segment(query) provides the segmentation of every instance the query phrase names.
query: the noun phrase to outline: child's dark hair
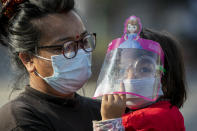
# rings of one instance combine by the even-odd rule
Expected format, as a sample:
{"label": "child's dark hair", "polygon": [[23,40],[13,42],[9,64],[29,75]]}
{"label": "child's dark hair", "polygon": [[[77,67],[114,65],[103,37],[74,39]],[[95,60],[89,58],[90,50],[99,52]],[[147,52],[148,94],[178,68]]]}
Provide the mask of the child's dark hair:
{"label": "child's dark hair", "polygon": [[142,30],[141,34],[140,34],[142,38],[153,40],[159,43],[160,43],[161,46],[164,52],[165,57],[164,64],[164,68],[166,69],[166,73],[162,76],[162,89],[164,93],[164,98],[166,98],[170,100],[171,104],[176,106],[180,108],[181,107],[182,107],[187,97],[186,90],[186,82],[184,65],[182,51],[180,47],[181,46],[179,42],[172,37],[169,33],[165,32],[159,32],[148,29],[147,30],[146,28]]}
{"label": "child's dark hair", "polygon": [[[0,8],[0,44],[8,47],[10,51],[11,64],[19,70],[19,74],[27,74],[27,72],[24,66],[18,56],[19,52],[26,52],[31,55],[35,51],[35,47],[38,45],[40,38],[41,30],[36,23],[39,19],[49,14],[65,12],[65,13],[74,10],[74,0],[22,0],[25,1],[18,5],[14,8],[14,14],[10,18],[5,15],[4,14],[5,9]],[[21,77],[23,80],[23,76],[18,76]],[[0,4],[1,7],[3,5],[1,4]],[[14,2],[13,0],[11,1]],[[16,78],[19,79],[21,78]]]}

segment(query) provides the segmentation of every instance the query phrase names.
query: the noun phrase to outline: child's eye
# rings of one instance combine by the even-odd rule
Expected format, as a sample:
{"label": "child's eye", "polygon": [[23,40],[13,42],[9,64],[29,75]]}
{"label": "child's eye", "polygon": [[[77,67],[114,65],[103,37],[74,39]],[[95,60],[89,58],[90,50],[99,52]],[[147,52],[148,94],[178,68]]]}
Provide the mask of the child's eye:
{"label": "child's eye", "polygon": [[145,73],[151,72],[151,69],[149,68],[144,67],[142,68],[141,68],[140,72]]}
{"label": "child's eye", "polygon": [[150,67],[141,67],[136,70],[137,75],[141,77],[145,77],[152,76],[154,73],[153,69]]}

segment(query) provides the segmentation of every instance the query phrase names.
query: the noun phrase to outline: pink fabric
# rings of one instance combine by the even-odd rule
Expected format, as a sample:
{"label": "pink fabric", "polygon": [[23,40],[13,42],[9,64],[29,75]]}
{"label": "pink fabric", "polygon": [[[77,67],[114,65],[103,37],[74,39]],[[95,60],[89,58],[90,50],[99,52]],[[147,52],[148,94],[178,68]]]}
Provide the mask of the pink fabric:
{"label": "pink fabric", "polygon": [[181,113],[177,107],[170,104],[170,102],[166,101],[160,101],[146,108],[142,109],[129,113],[123,115],[122,118],[122,123],[125,128],[126,131],[185,131],[184,120],[184,119]]}
{"label": "pink fabric", "polygon": [[107,52],[108,53],[115,49],[119,47],[119,45],[125,41],[123,37],[121,38],[119,38],[112,40],[113,41],[109,44]]}
{"label": "pink fabric", "polygon": [[140,38],[136,41],[138,41],[144,50],[147,50],[155,53],[159,55],[161,59],[162,63],[163,65],[164,63],[164,53],[161,47],[160,48],[160,44],[154,41],[146,39]]}

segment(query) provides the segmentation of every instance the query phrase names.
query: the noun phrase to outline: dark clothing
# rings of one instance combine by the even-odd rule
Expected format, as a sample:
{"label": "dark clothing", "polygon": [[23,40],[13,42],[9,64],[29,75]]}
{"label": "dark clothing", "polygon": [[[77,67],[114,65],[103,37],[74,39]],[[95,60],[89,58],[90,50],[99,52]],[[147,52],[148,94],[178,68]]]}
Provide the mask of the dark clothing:
{"label": "dark clothing", "polygon": [[3,106],[0,110],[0,131],[93,131],[92,124],[92,120],[101,120],[100,111],[100,101],[92,100],[92,99],[75,94],[75,99],[65,99],[45,94],[38,91],[28,86],[23,93],[22,93],[14,100]]}

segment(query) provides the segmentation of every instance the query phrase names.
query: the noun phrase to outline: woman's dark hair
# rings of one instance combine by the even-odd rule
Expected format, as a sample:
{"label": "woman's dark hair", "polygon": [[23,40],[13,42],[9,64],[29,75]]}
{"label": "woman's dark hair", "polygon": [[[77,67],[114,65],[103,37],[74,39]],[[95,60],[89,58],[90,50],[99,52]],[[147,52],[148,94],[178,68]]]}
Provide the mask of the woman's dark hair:
{"label": "woman's dark hair", "polygon": [[164,52],[165,58],[164,63],[164,67],[166,70],[166,71],[162,77],[162,83],[163,89],[162,89],[164,93],[164,98],[169,99],[172,105],[174,105],[180,108],[181,107],[182,107],[187,97],[186,90],[186,82],[184,65],[182,51],[180,47],[181,46],[179,42],[168,33],[166,32],[160,32],[154,31],[150,29],[143,29],[140,35],[141,35],[142,38],[149,39],[158,42],[161,46]]}
{"label": "woman's dark hair", "polygon": [[17,69],[21,70],[22,74],[27,74],[27,72],[24,66],[18,56],[20,51],[21,52],[26,52],[31,55],[31,54],[35,53],[35,48],[38,44],[40,39],[41,30],[37,27],[35,23],[37,19],[39,19],[49,14],[65,12],[70,12],[68,11],[74,10],[74,0],[24,0],[24,2],[18,5],[17,6],[13,15],[11,18],[6,17],[3,13],[2,7],[0,11],[1,12],[0,17],[0,44],[1,44],[8,47],[10,51],[11,58],[11,62],[12,66],[13,64],[17,67],[19,67]]}

